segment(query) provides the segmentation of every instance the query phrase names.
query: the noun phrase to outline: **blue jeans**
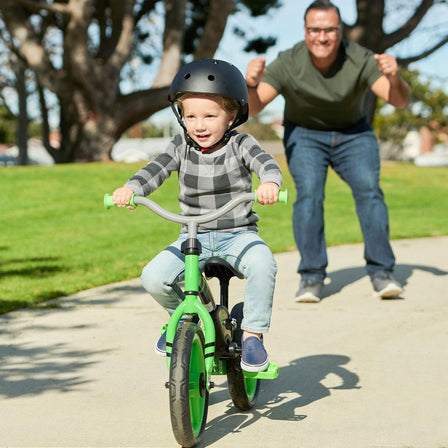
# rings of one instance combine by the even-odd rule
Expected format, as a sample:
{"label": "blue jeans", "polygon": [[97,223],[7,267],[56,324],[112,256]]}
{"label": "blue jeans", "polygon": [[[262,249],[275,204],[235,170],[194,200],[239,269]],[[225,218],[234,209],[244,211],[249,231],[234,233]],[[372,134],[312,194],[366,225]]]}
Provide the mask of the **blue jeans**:
{"label": "blue jeans", "polygon": [[[241,231],[236,233],[224,232],[212,232],[199,234],[198,238],[202,246],[202,253],[199,259],[199,266],[202,271],[206,260],[213,256],[223,257],[228,262],[246,278],[244,301],[244,317],[241,327],[245,330],[256,333],[265,333],[269,330],[277,266],[271,251],[259,236],[257,232],[251,231]],[[148,293],[171,314],[183,299],[183,293],[177,283],[184,280],[184,257],[180,249],[182,242],[187,238],[187,234],[181,234],[177,240],[161,252],[144,267],[141,277],[142,284]]]}
{"label": "blue jeans", "polygon": [[310,130],[289,124],[285,125],[284,143],[289,169],[295,183],[298,198],[294,204],[293,219],[294,236],[301,258],[298,271],[305,280],[322,281],[325,277],[328,263],[324,230],[324,219],[323,208],[327,173],[329,165],[350,187],[353,195],[365,245],[364,255],[367,272],[371,279],[384,273],[392,273],[395,261],[389,240],[389,226],[388,213],[379,184],[380,162],[378,142],[370,126],[365,123],[360,123],[352,128],[342,131],[328,131]]}

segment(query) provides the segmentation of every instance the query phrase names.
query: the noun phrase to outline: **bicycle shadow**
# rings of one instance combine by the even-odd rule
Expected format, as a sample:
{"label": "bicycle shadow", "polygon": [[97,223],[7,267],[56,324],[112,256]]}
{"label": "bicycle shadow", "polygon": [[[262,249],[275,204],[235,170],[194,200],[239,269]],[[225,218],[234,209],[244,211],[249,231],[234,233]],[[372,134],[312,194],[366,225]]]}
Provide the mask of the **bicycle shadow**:
{"label": "bicycle shadow", "polygon": [[[330,283],[324,287],[322,299],[325,299],[332,295],[339,293],[343,288],[352,283],[354,283],[366,276],[366,272],[364,267],[355,267],[351,268],[346,268],[327,273],[330,280]],[[432,266],[405,264],[400,264],[395,267],[394,275],[399,282],[404,286],[406,286],[409,278],[410,278],[415,270],[420,270],[438,276],[443,276],[448,275],[448,272]]]}
{"label": "bicycle shadow", "polygon": [[[359,377],[344,366],[350,361],[349,357],[342,355],[323,354],[299,358],[293,361],[287,366],[281,367],[279,377],[274,381],[262,381],[262,388],[255,407],[250,412],[242,413],[230,401],[224,414],[217,417],[207,423],[207,430],[203,437],[203,445],[214,443],[230,433],[238,433],[246,427],[255,423],[262,418],[268,418],[272,420],[293,421],[301,421],[308,416],[297,412],[297,409],[302,408],[314,402],[330,396],[332,390],[337,389],[341,390],[358,389]],[[211,392],[210,397],[210,405],[230,400],[226,383],[222,383],[222,390]],[[329,382],[335,383],[335,378],[338,385],[325,386]]]}

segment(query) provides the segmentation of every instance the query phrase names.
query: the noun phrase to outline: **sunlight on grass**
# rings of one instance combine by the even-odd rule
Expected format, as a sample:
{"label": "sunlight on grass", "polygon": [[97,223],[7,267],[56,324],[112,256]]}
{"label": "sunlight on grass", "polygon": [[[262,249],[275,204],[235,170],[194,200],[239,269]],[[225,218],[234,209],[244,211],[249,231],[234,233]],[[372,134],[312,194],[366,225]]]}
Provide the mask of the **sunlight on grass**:
{"label": "sunlight on grass", "polygon": [[[93,287],[139,276],[142,268],[151,258],[177,237],[179,226],[165,221],[141,207],[132,212],[124,209],[104,210],[103,195],[122,185],[143,164],[96,163],[40,167],[36,166],[4,168],[0,169],[1,207],[0,223],[3,231],[0,246],[0,313],[26,306]],[[392,238],[410,238],[448,234],[448,168],[419,168],[409,164],[389,163],[382,168],[382,185],[389,208]],[[327,181],[325,209],[327,245],[361,242],[362,237],[349,188],[331,171]],[[277,157],[284,173],[284,187],[290,191],[289,204],[269,207],[254,206],[260,217],[260,234],[275,253],[295,249],[291,219],[295,194],[294,187],[283,157]],[[170,211],[179,212],[177,176],[174,176],[150,197]]]}

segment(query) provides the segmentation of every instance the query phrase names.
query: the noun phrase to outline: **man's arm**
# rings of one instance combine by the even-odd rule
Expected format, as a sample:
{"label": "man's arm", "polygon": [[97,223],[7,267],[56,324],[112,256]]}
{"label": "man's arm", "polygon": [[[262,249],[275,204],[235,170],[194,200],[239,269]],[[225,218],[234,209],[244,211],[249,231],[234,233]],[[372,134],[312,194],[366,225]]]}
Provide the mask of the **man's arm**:
{"label": "man's arm", "polygon": [[406,107],[409,101],[409,86],[401,77],[398,72],[398,66],[396,60],[393,56],[385,54],[380,55],[376,54],[375,57],[379,70],[384,74],[374,82],[371,89],[376,95],[395,107],[400,108]]}
{"label": "man's arm", "polygon": [[265,65],[265,58],[257,58],[249,62],[246,71],[246,83],[248,88],[249,106],[249,115],[252,116],[262,111],[266,105],[270,103],[274,98],[278,96],[278,92],[269,84],[261,81],[262,78],[266,70]]}

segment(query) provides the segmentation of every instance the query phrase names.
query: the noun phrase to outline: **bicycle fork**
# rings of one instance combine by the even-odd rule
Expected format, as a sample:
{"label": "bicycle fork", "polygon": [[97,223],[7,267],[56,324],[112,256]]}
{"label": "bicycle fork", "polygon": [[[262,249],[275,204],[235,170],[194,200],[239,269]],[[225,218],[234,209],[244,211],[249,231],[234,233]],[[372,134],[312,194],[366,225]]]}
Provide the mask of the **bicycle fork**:
{"label": "bicycle fork", "polygon": [[168,370],[170,369],[171,355],[173,343],[179,322],[185,314],[197,314],[204,324],[202,328],[204,335],[205,343],[204,347],[205,351],[204,356],[207,376],[206,381],[207,389],[210,390],[211,378],[211,374],[213,369],[215,350],[215,331],[213,321],[207,308],[198,299],[201,280],[202,276],[199,269],[199,256],[201,252],[201,246],[199,241],[195,238],[189,237],[182,245],[181,249],[185,256],[185,285],[184,292],[185,298],[173,313],[168,323],[166,338],[166,357]]}

